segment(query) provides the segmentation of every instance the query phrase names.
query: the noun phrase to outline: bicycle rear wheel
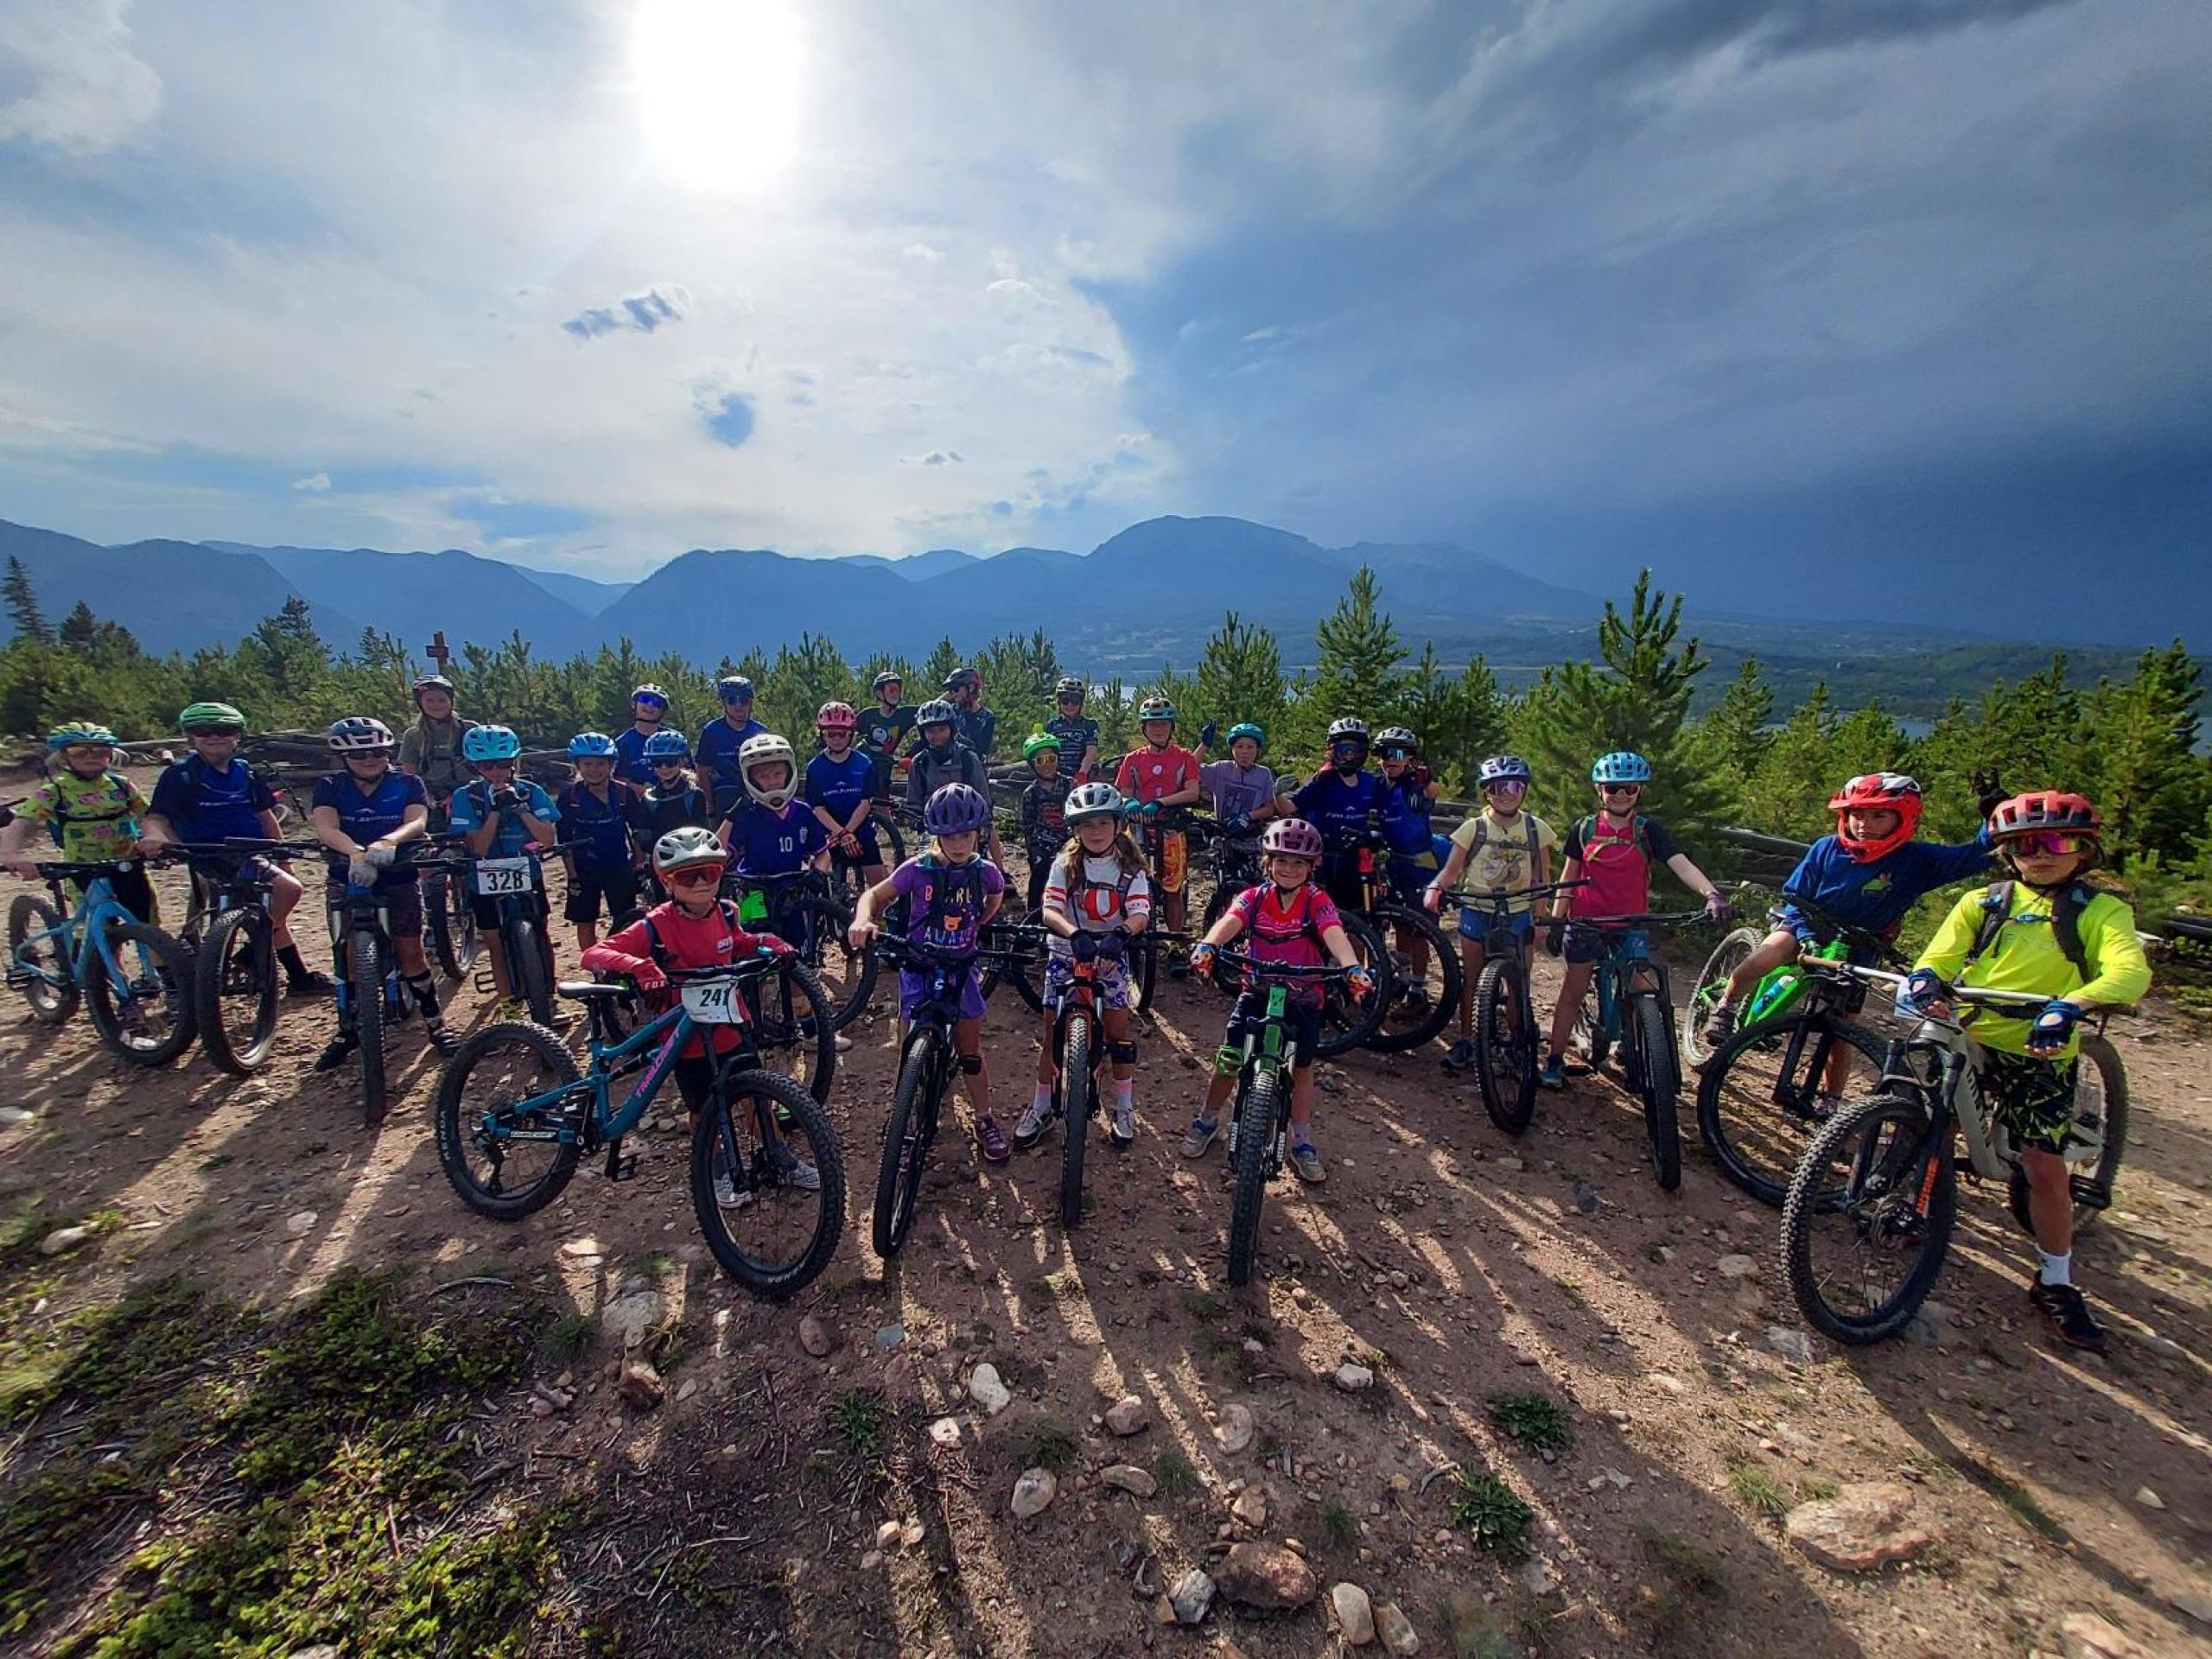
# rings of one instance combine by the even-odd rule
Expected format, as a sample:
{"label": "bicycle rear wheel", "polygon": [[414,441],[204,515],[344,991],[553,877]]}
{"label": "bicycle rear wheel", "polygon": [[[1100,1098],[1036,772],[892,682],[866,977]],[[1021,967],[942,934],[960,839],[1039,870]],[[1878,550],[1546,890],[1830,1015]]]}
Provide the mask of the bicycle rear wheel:
{"label": "bicycle rear wheel", "polygon": [[773,974],[745,985],[743,994],[754,1020],[755,1042],[765,1056],[773,1058],[777,1069],[799,1081],[817,1102],[825,1106],[838,1069],[834,1007],[817,977],[796,957],[780,964]]}
{"label": "bicycle rear wheel", "polygon": [[1382,1020],[1395,985],[1389,954],[1377,931],[1363,918],[1346,911],[1341,913],[1341,921],[1357,959],[1374,977],[1374,990],[1363,1001],[1352,997],[1349,987],[1339,980],[1324,982],[1321,1032],[1314,1051],[1317,1058],[1335,1058],[1367,1043]]}
{"label": "bicycle rear wheel", "polygon": [[1495,960],[1484,963],[1475,993],[1474,1052],[1485,1109],[1494,1124],[1510,1135],[1517,1136],[1526,1131],[1533,1116],[1537,1094],[1536,1035],[1525,986],[1512,961]]}
{"label": "bicycle rear wheel", "polygon": [[473,1211],[498,1221],[520,1220],[553,1201],[569,1183],[581,1155],[582,1129],[593,1100],[569,1051],[552,1033],[526,1023],[502,1022],[485,1027],[467,1039],[442,1071],[434,1110],[435,1139],[442,1167],[457,1195]]}
{"label": "bicycle rear wheel", "polygon": [[209,925],[194,959],[195,1017],[203,1049],[219,1069],[235,1076],[249,1076],[266,1063],[275,1037],[281,999],[270,925],[264,911],[240,906],[224,911]]}
{"label": "bicycle rear wheel", "polygon": [[1077,1012],[1067,1016],[1060,1058],[1060,1088],[1062,1096],[1063,1163],[1060,1193],[1060,1214],[1063,1228],[1072,1229],[1081,1220],[1084,1196],[1084,1167],[1095,1090],[1093,1033],[1090,1016]]}
{"label": "bicycle rear wheel", "polygon": [[887,1261],[901,1248],[912,1229],[929,1145],[934,1133],[938,1103],[934,1095],[944,1086],[947,1065],[939,1033],[924,1028],[910,1036],[886,1128],[874,1206],[872,1245],[879,1257]]}
{"label": "bicycle rear wheel", "polygon": [[1756,930],[1748,927],[1733,930],[1718,943],[1700,969],[1679,1021],[1680,1052],[1683,1063],[1694,1071],[1703,1066],[1712,1055],[1703,1038],[1704,1027],[1726,989],[1728,979],[1761,943],[1763,936]]}
{"label": "bicycle rear wheel", "polygon": [[1280,1113],[1281,1072],[1273,1066],[1256,1065],[1249,1072],[1236,1106],[1236,1142],[1234,1154],[1232,1210],[1230,1225],[1228,1279],[1230,1285],[1241,1287],[1249,1282],[1253,1271],[1268,1173],[1268,1161]]}
{"label": "bicycle rear wheel", "polygon": [[874,950],[853,949],[846,934],[852,913],[817,893],[801,893],[785,902],[773,920],[779,931],[788,926],[798,937],[787,938],[817,981],[826,1006],[833,1011],[835,1028],[842,1030],[860,1015],[872,995],[879,963]]}
{"label": "bicycle rear wheel", "polygon": [[359,1093],[364,1128],[374,1128],[381,1122],[387,1107],[387,1082],[385,1046],[384,964],[380,938],[372,931],[362,927],[347,934],[347,982],[358,1049]]}
{"label": "bicycle rear wheel", "polygon": [[1631,999],[1649,1154],[1657,1182],[1664,1191],[1674,1192],[1681,1186],[1681,1167],[1678,1119],[1679,1073],[1671,1039],[1669,1012],[1654,994],[1644,992]]}
{"label": "bicycle rear wheel", "polygon": [[8,918],[9,978],[23,994],[34,1017],[45,1024],[58,1025],[67,1021],[80,1001],[67,942],[61,934],[63,918],[52,904],[33,893],[17,893],[11,904]]}
{"label": "bicycle rear wheel", "polygon": [[[833,1255],[843,1225],[844,1175],[839,1147],[822,1106],[794,1079],[764,1069],[725,1070],[717,1077],[713,1098],[699,1115],[692,1135],[690,1179],[695,1210],[703,1236],[722,1272],[759,1294],[781,1300],[812,1283]],[[726,1208],[718,1202],[715,1184],[721,1174],[728,1175],[736,1202]]]}
{"label": "bicycle rear wheel", "polygon": [[1698,1082],[1697,1117],[1701,1139],[1728,1179],[1764,1205],[1779,1206],[1808,1138],[1820,1124],[1814,1106],[1829,1058],[1840,1046],[1854,1050],[1878,1077],[1885,1056],[1885,1045],[1876,1033],[1823,1014],[1794,1013],[1777,1020],[1745,1027],[1710,1055]]}
{"label": "bicycle rear wheel", "polygon": [[1128,947],[1128,969],[1130,988],[1130,1007],[1134,1013],[1148,1014],[1154,1006],[1160,966],[1160,946],[1148,931],[1132,936]]}
{"label": "bicycle rear wheel", "polygon": [[1956,1180],[1946,1136],[1934,1135],[1925,1104],[1913,1096],[1885,1094],[1846,1106],[1815,1135],[1789,1186],[1782,1214],[1783,1275],[1801,1312],[1814,1327],[1838,1342],[1863,1346],[1893,1334],[1909,1322],[1932,1288],[1944,1262],[1955,1221]]}
{"label": "bicycle rear wheel", "polygon": [[[1367,1038],[1364,1046],[1377,1052],[1409,1052],[1433,1040],[1455,1015],[1464,982],[1464,966],[1457,948],[1424,909],[1392,903],[1376,907],[1373,919],[1376,932],[1393,941],[1400,931],[1411,932],[1425,947],[1426,963],[1418,980],[1412,979],[1410,957],[1394,950],[1390,958],[1395,982],[1394,995],[1382,1008],[1376,1030]],[[1403,1009],[1410,1016],[1401,1023],[1392,1018]],[[1405,1007],[1408,998],[1415,999],[1410,1008]]]}
{"label": "bicycle rear wheel", "polygon": [[509,972],[513,990],[528,1007],[532,1021],[550,1028],[555,1020],[555,1000],[552,989],[549,946],[537,922],[528,917],[516,917],[505,927]]}
{"label": "bicycle rear wheel", "polygon": [[133,1063],[149,1067],[167,1065],[190,1047],[198,1033],[192,1007],[192,961],[181,945],[163,930],[133,921],[110,923],[105,938],[118,981],[97,950],[91,958],[84,990],[86,1010],[103,1040],[116,1052]]}

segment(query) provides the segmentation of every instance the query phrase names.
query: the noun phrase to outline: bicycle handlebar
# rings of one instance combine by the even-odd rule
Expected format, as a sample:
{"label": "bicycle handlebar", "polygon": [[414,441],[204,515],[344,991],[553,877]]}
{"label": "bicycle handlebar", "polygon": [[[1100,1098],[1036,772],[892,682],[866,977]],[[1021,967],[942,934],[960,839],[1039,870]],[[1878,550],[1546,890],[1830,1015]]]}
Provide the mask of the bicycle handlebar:
{"label": "bicycle handlebar", "polygon": [[1573,880],[1556,881],[1516,889],[1493,888],[1477,893],[1464,893],[1440,889],[1440,896],[1445,901],[1466,908],[1493,911],[1511,899],[1521,898],[1536,899],[1555,893],[1582,887],[1590,884],[1589,878],[1579,878]]}
{"label": "bicycle handlebar", "polygon": [[49,881],[71,880],[84,881],[129,873],[143,861],[138,860],[39,861],[34,866],[41,879]]}
{"label": "bicycle handlebar", "polygon": [[1306,979],[1344,978],[1364,969],[1357,964],[1348,967],[1333,963],[1318,966],[1271,962],[1254,957],[1249,951],[1224,944],[1214,947],[1217,958],[1235,966],[1244,966],[1262,977],[1280,977]]}
{"label": "bicycle handlebar", "polygon": [[1872,950],[1887,959],[1897,961],[1905,960],[1889,938],[1847,921],[1813,899],[1779,890],[1745,887],[1738,892],[1774,892],[1777,903],[1770,908],[1777,915],[1784,908],[1796,908],[1808,914],[1815,922],[1853,947]]}
{"label": "bicycle handlebar", "polygon": [[1605,917],[1557,917],[1547,918],[1547,925],[1618,930],[1654,924],[1675,925],[1709,919],[1709,912],[1702,906],[1697,910],[1671,912],[1655,912]]}

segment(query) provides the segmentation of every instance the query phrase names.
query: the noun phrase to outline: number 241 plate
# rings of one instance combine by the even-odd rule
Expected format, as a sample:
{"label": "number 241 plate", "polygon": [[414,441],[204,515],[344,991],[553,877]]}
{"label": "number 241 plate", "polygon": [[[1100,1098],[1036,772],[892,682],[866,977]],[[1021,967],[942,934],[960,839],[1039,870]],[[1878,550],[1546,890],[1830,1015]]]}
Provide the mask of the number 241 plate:
{"label": "number 241 plate", "polygon": [[730,981],[706,981],[683,984],[681,993],[683,1006],[695,1024],[741,1025],[744,1017],[741,1001],[735,995],[736,986]]}
{"label": "number 241 plate", "polygon": [[534,887],[531,861],[527,857],[480,860],[474,867],[475,891],[480,895],[493,897],[526,894]]}

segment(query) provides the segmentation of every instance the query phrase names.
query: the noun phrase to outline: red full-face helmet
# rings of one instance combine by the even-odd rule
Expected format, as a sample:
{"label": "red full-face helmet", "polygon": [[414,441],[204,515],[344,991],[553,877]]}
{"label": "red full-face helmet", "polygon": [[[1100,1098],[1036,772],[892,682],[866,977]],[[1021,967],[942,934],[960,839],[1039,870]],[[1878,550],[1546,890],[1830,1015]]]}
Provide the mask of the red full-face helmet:
{"label": "red full-face helmet", "polygon": [[[1831,798],[1827,806],[1836,816],[1838,841],[1855,862],[1872,862],[1907,843],[1916,832],[1923,806],[1922,788],[1913,778],[1899,773],[1884,772],[1853,777]],[[1848,814],[1853,811],[1885,810],[1896,814],[1897,826],[1886,835],[1869,839],[1854,836],[1849,827]]]}

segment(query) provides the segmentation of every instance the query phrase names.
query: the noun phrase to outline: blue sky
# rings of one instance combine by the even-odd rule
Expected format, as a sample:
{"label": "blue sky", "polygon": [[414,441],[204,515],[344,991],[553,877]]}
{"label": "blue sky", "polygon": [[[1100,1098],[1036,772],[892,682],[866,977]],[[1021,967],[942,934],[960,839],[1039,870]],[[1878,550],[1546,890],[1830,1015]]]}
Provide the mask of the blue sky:
{"label": "blue sky", "polygon": [[94,537],[473,548],[592,575],[629,575],[696,543],[832,553],[1037,543],[1083,548],[1154,512],[1238,513],[1329,541],[1456,540],[1577,585],[1605,585],[1649,559],[1692,589],[1756,582],[1780,548],[1901,582],[1942,559],[2046,578],[2087,566],[2152,582],[2196,567],[2211,531],[2212,10],[2199,0],[1532,0],[1523,4],[785,4],[777,0],[392,0],[349,8],[178,0],[11,0],[0,35],[0,516]]}

